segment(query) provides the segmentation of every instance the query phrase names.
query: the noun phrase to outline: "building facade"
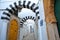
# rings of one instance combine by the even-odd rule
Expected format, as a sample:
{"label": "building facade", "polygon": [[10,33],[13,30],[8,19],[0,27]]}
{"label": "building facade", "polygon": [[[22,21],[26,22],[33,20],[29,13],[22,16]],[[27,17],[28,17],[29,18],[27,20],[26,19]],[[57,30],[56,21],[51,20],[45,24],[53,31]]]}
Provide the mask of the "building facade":
{"label": "building facade", "polygon": [[[0,26],[3,26],[1,27],[0,28],[0,40],[60,40],[59,37],[57,26],[57,24],[55,23],[57,23],[54,11],[54,0],[37,0],[33,1],[29,0],[15,0],[16,1],[12,0],[7,1],[9,0],[1,0],[0,5],[1,3],[0,10],[0,14],[1,12],[0,19],[0,24],[1,22]],[[21,4],[23,5],[20,5],[20,1],[23,2]],[[32,19],[30,21],[27,19]],[[2,15],[5,14],[7,15]],[[8,13],[9,11],[9,15]],[[24,9],[25,8],[27,9]],[[10,10],[11,9],[13,10]]]}

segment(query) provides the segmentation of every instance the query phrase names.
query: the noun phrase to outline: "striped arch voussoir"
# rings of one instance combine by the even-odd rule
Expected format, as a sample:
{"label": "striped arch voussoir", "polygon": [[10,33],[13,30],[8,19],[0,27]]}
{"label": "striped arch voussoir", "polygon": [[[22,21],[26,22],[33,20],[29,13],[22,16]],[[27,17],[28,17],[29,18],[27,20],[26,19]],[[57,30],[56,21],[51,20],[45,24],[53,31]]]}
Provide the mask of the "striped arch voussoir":
{"label": "striped arch voussoir", "polygon": [[[37,14],[39,14],[39,11],[36,12],[36,10],[38,10],[39,8],[38,6],[37,7],[35,3],[33,3],[31,6],[29,6],[31,4],[31,1],[28,1],[27,5],[25,5],[26,4],[26,1],[23,1],[23,4],[21,4],[21,1],[18,1],[18,6],[16,2],[14,2],[14,5],[15,7],[12,6],[11,4],[10,7],[11,7],[11,9],[8,8],[6,8],[7,11],[12,14],[14,14],[14,15],[18,14],[18,11],[20,9],[21,10],[22,8],[27,8],[33,11],[34,13],[36,13],[36,16],[37,16]],[[36,6],[36,7],[35,6]],[[34,7],[35,7],[35,8]]]}
{"label": "striped arch voussoir", "polygon": [[21,27],[25,21],[26,23],[26,20],[30,19],[35,21],[37,19],[35,17],[31,16],[26,16],[26,17],[21,19],[20,23]]}
{"label": "striped arch voussoir", "polygon": [[[37,7],[35,3],[32,4],[30,7],[31,1],[28,1],[27,5],[25,5],[26,4],[26,1],[23,1],[23,4],[21,4],[22,2],[21,1],[18,1],[18,6],[16,2],[13,3],[14,4],[14,8],[13,5],[9,5],[11,9],[8,8],[5,9],[8,11],[8,13],[5,12],[3,12],[3,15],[7,15],[8,17],[4,17],[2,16],[1,19],[11,20],[8,17],[12,16],[10,14],[14,15],[18,17],[18,10],[21,10],[22,8],[27,8],[33,11],[36,14],[36,16],[39,14],[39,11],[37,11],[39,8],[38,6]],[[26,20],[31,19],[35,21],[36,20],[35,17],[29,16],[28,17],[22,19],[23,22],[25,22]],[[9,13],[11,13],[9,14]],[[21,24],[22,25],[22,24]]]}

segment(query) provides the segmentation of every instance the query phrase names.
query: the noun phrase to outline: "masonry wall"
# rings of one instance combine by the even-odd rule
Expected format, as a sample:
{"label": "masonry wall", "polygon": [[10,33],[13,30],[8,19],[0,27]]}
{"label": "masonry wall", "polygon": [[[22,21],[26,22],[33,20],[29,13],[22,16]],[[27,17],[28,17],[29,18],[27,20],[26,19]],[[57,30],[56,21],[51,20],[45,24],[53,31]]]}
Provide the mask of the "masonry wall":
{"label": "masonry wall", "polygon": [[54,0],[44,0],[44,5],[45,15],[46,23],[47,31],[48,35],[47,33],[48,37],[48,40],[59,40],[59,37],[57,27],[56,22],[57,22],[55,18],[54,9]]}
{"label": "masonry wall", "polygon": [[[12,0],[0,0],[0,40],[6,40],[7,29],[7,25],[9,21],[5,20],[3,20],[2,21],[1,16],[8,17],[4,15],[3,16],[3,11],[7,11],[3,9],[6,9],[8,7],[9,9],[9,5],[12,4],[13,4],[14,1]],[[15,1],[16,1],[17,0],[15,0]]]}

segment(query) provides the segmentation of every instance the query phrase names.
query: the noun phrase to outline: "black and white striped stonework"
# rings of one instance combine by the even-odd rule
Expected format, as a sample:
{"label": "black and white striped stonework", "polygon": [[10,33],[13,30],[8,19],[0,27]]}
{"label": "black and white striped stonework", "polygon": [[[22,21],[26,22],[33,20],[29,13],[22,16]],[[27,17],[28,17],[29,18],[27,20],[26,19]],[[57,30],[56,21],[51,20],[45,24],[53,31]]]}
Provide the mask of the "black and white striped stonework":
{"label": "black and white striped stonework", "polygon": [[[18,10],[22,10],[20,9],[25,8],[32,10],[36,15],[36,17],[39,13],[39,10],[38,9],[40,8],[34,3],[32,3],[32,5],[31,2],[32,1],[25,2],[27,1],[23,1],[23,5],[22,3],[21,5],[22,2],[20,1],[19,0],[17,4],[17,2],[12,3],[14,4],[14,8],[12,4],[10,5],[9,5],[11,9],[7,8],[6,7],[6,11],[8,11],[8,13],[4,12],[3,11],[3,15],[7,15],[9,17],[12,15],[16,15],[14,16],[18,17]],[[26,19],[23,19],[24,22],[29,19],[31,19],[35,20],[34,17],[30,16],[26,17]],[[9,18],[5,17],[2,16],[1,19],[11,20]],[[11,15],[9,15],[10,12]],[[31,5],[30,7],[30,4],[31,4]],[[26,5],[26,3],[27,3],[27,4]],[[37,11],[37,10],[38,10],[38,11]]]}
{"label": "black and white striped stonework", "polygon": [[[3,16],[2,15],[1,19],[6,20],[10,21],[8,20],[10,20],[10,16],[11,16],[9,13],[3,12],[3,15],[5,15],[5,17]],[[8,17],[6,17],[6,16],[7,16]]]}
{"label": "black and white striped stonework", "polygon": [[6,20],[8,20],[9,22],[10,19],[6,17],[3,17],[2,15],[1,19]]}
{"label": "black and white striped stonework", "polygon": [[26,20],[30,19],[35,21],[37,19],[35,17],[31,16],[27,16],[23,18],[22,18],[20,22],[21,27],[25,21],[26,23]]}

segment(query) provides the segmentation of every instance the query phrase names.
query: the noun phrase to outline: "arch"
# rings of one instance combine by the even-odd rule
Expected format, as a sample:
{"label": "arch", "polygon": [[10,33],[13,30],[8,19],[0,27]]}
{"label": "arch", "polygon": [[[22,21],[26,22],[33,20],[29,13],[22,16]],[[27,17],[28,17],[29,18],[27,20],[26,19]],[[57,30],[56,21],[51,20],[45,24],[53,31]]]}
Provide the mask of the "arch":
{"label": "arch", "polygon": [[22,18],[20,22],[20,27],[22,27],[23,23],[27,21],[26,20],[30,19],[35,21],[37,19],[35,17],[31,16],[27,16],[23,18]]}
{"label": "arch", "polygon": [[[11,7],[11,9],[8,8],[5,9],[8,11],[8,13],[7,12],[3,12],[3,15],[7,15],[9,18],[11,15],[10,14],[14,15],[18,17],[18,10],[21,10],[22,8],[27,8],[33,11],[34,13],[36,13],[36,16],[39,14],[39,11],[35,11],[39,9],[38,5],[37,7],[35,3],[32,4],[31,6],[29,6],[31,4],[31,1],[28,1],[27,5],[25,5],[26,1],[23,1],[23,4],[21,4],[21,1],[18,1],[18,6],[16,2],[14,2],[14,5],[15,7],[12,6],[12,5],[9,5]],[[7,17],[1,17],[1,19],[11,20],[8,18]],[[11,13],[9,14],[9,13]]]}
{"label": "arch", "polygon": [[[17,17],[18,19],[18,10],[22,10],[22,8],[26,8],[32,10],[36,15],[36,17],[37,15],[39,20],[39,18],[38,14],[39,14],[39,10],[38,9],[40,8],[37,6],[36,5],[34,2],[31,6],[29,6],[31,3],[31,1],[28,1],[27,5],[25,5],[26,1],[23,1],[23,4],[21,6],[21,1],[18,1],[18,6],[16,2],[12,3],[14,4],[15,7],[13,7],[13,5],[9,5],[11,9],[7,8],[5,10],[9,12],[7,13],[8,12],[3,12],[3,15],[9,16],[7,17],[2,16],[1,19],[10,21],[10,17],[13,15]],[[23,20],[20,22],[20,27],[22,27],[24,22],[29,19],[31,19],[35,21],[37,19],[35,17],[31,16],[27,16],[21,19]],[[12,39],[10,40],[14,40],[16,39]],[[38,10],[38,11],[37,11],[37,10]]]}

